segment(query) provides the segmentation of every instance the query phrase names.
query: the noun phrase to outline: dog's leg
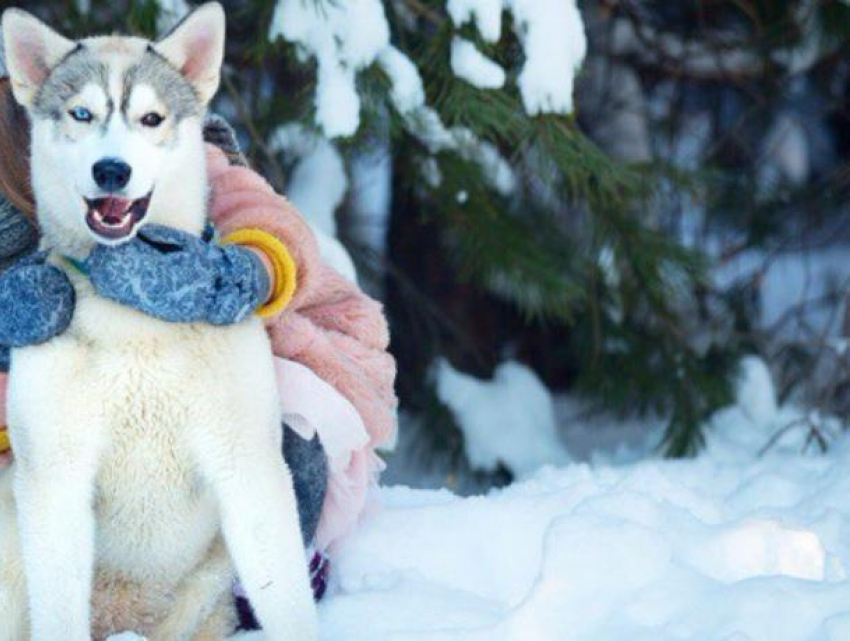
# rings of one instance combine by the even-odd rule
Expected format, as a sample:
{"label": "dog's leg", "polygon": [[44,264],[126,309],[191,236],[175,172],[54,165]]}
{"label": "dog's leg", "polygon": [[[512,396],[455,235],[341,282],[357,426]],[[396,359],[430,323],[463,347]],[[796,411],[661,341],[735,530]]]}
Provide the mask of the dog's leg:
{"label": "dog's leg", "polygon": [[238,623],[238,618],[235,613],[232,595],[223,595],[219,600],[215,607],[200,627],[192,641],[220,641],[224,638],[229,638],[233,633]]}
{"label": "dog's leg", "polygon": [[61,457],[47,457],[45,469],[22,466],[17,470],[16,493],[21,544],[28,587],[33,641],[52,641],[59,638],[68,641],[90,641],[90,602],[93,567],[94,518],[91,505],[91,499],[94,476],[94,461],[76,457],[74,463]]}
{"label": "dog's leg", "polygon": [[234,574],[232,561],[223,543],[219,538],[213,545],[207,558],[176,589],[173,599],[174,605],[166,618],[158,625],[149,637],[151,641],[174,641],[194,639],[203,631],[212,638],[221,639],[236,627],[236,615],[232,592]]}
{"label": "dog's leg", "polygon": [[27,638],[26,621],[26,587],[23,575],[22,561],[11,485],[12,470],[0,470],[0,641],[22,641]]}
{"label": "dog's leg", "polygon": [[92,504],[94,482],[106,432],[103,426],[92,422],[92,411],[86,401],[89,390],[74,387],[83,356],[59,340],[22,351],[9,386],[9,419],[15,430],[13,434],[16,455],[14,488],[23,561],[28,591],[31,632],[33,641],[90,641],[90,601],[93,569],[94,519]]}
{"label": "dog's leg", "polygon": [[219,501],[224,537],[238,574],[268,639],[273,641],[292,640],[312,640],[317,638],[316,614],[310,586],[291,477],[280,457],[280,428],[276,421],[263,430],[243,422],[225,429],[209,429],[200,444],[198,454],[202,471],[214,489]]}

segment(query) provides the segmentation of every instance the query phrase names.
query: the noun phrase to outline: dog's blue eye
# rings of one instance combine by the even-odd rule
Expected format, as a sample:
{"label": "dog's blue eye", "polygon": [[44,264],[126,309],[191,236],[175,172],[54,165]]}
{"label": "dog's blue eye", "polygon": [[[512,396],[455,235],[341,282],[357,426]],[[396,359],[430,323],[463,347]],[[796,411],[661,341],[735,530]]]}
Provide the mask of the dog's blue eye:
{"label": "dog's blue eye", "polygon": [[89,110],[82,107],[74,107],[68,112],[71,117],[78,122],[89,123],[93,120],[93,116]]}

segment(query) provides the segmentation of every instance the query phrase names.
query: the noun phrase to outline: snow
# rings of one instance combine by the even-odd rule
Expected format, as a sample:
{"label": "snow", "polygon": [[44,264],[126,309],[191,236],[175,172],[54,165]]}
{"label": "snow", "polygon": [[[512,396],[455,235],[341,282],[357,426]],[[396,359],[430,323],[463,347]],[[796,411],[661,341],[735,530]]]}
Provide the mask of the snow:
{"label": "snow", "polygon": [[389,44],[389,31],[381,0],[349,0],[345,2],[306,2],[302,0],[279,0],[275,8],[269,35],[272,40],[280,36],[302,48],[305,57],[314,57],[318,65],[316,105],[316,119],[328,137],[349,136],[355,133],[359,124],[360,101],[355,86],[356,73],[370,65]]}
{"label": "snow", "polygon": [[581,66],[587,51],[587,42],[583,22],[575,0],[448,0],[447,9],[457,27],[474,20],[484,40],[491,42],[498,41],[501,29],[501,11],[506,10],[512,12],[516,33],[523,46],[526,61],[517,79],[526,112],[531,115],[546,113],[571,113],[573,109],[573,87],[575,74]]}
{"label": "snow", "polygon": [[765,362],[760,357],[748,356],[741,360],[737,392],[738,406],[751,422],[757,425],[771,424],[776,418],[778,409],[775,389],[773,383],[770,372]]}
{"label": "snow", "polygon": [[[335,211],[342,201],[348,188],[348,182],[343,159],[333,144],[323,137],[312,137],[310,146],[302,148],[303,154],[292,172],[287,188],[287,196],[297,209],[326,234],[336,236],[336,230]],[[284,141],[290,131],[294,134],[299,130],[299,125],[288,125],[280,129],[275,139],[286,149]]]}
{"label": "snow", "polygon": [[[658,461],[617,468],[592,468],[582,465],[559,470],[545,470],[524,483],[481,497],[463,499],[441,492],[386,488],[378,495],[383,508],[341,550],[334,566],[336,591],[320,609],[323,638],[344,641],[378,639],[585,640],[589,641],[691,639],[698,640],[785,641],[826,638],[848,632],[850,585],[845,575],[850,560],[842,534],[850,524],[846,498],[850,485],[844,472],[850,458],[846,448],[825,460],[782,457],[741,466],[724,464],[707,458],[685,463]],[[773,498],[748,489],[754,485],[776,486]]]}
{"label": "snow", "polygon": [[278,128],[271,137],[270,149],[298,159],[286,189],[287,196],[298,211],[302,213],[309,224],[316,238],[322,258],[331,266],[351,281],[357,282],[356,270],[348,252],[337,239],[336,211],[342,202],[348,189],[348,181],[342,157],[332,142],[298,124],[290,124]]}
{"label": "snow", "polygon": [[656,455],[663,439],[665,420],[658,416],[625,416],[601,413],[597,408],[589,406],[586,398],[563,393],[554,397],[557,424],[566,447],[575,461],[610,466],[634,463]]}
{"label": "snow", "polygon": [[459,155],[467,160],[474,160],[479,164],[486,179],[497,192],[504,196],[508,196],[516,189],[517,179],[512,167],[493,144],[477,139],[469,130],[459,127],[453,129]]}
{"label": "snow", "polygon": [[506,196],[512,193],[516,188],[517,178],[511,166],[494,145],[477,137],[473,132],[464,127],[447,128],[440,118],[438,113],[429,107],[422,107],[409,114],[407,126],[414,135],[434,154],[444,151],[454,151],[463,159],[478,164],[486,181],[499,193]]}
{"label": "snow", "polygon": [[270,145],[270,149],[299,159],[290,177],[286,190],[287,196],[293,204],[313,225],[329,236],[336,236],[337,229],[335,217],[336,210],[342,202],[348,187],[348,181],[343,160],[333,143],[297,124],[290,124],[278,128],[273,135]]}
{"label": "snow", "polygon": [[422,79],[416,67],[407,57],[394,47],[388,46],[378,55],[378,62],[383,70],[389,77],[392,83],[391,96],[394,105],[399,113],[406,114],[425,104],[425,97]]}
{"label": "snow", "polygon": [[[850,439],[839,439],[825,457],[802,456],[794,449],[779,449],[759,458],[750,451],[770,429],[755,425],[750,417],[771,418],[761,410],[775,402],[772,384],[760,362],[749,358],[742,367],[738,404],[718,417],[724,424],[708,454],[689,461],[648,460],[620,466],[587,464],[544,468],[522,482],[483,496],[460,498],[448,492],[383,487],[376,498],[380,505],[335,557],[333,593],[320,607],[322,638],[343,641],[382,639],[416,640],[655,641],[805,641],[850,639],[850,546],[845,545],[850,525],[850,475]],[[498,391],[479,403],[498,405]],[[721,446],[736,447],[736,456],[723,456]]]}
{"label": "snow", "polygon": [[[420,74],[409,58],[391,44],[388,23],[381,0],[350,0],[346,2],[306,2],[302,0],[277,0],[269,32],[270,40],[281,37],[297,46],[302,59],[314,58],[317,62],[316,121],[327,137],[352,136],[360,125],[360,100],[356,86],[356,74],[376,62],[391,79],[391,99],[400,113],[407,114],[424,107],[425,100]],[[574,0],[448,0],[447,9],[457,27],[474,20],[485,41],[497,42],[501,34],[501,14],[504,9],[512,12],[517,35],[523,45],[525,60],[517,82],[528,114],[572,113],[574,76],[584,60],[587,44],[581,16]],[[471,42],[456,36],[452,44],[451,65],[457,75],[477,86],[489,88],[500,88],[505,82],[505,70],[479,52]],[[179,5],[185,0],[166,0]]]}
{"label": "snow", "polygon": [[437,364],[435,373],[438,396],[452,411],[463,434],[468,459],[475,469],[493,471],[502,463],[518,476],[529,474],[546,464],[563,465],[571,459],[558,439],[553,398],[544,384],[530,368],[510,360],[497,368],[492,381],[484,381],[457,371],[444,359]]}
{"label": "snow", "polygon": [[356,87],[356,73],[376,62],[391,79],[391,99],[400,113],[408,113],[425,104],[425,96],[421,78],[416,67],[407,56],[390,44],[388,26],[382,3],[378,0],[350,0],[346,2],[305,2],[301,0],[279,0],[276,6],[269,35],[272,40],[280,36],[298,46],[304,58],[315,58],[318,65],[316,103],[316,121],[327,137],[352,136],[360,125],[360,100]]}
{"label": "snow", "polygon": [[485,41],[492,43],[498,41],[501,33],[501,15],[503,8],[503,0],[447,0],[447,10],[453,21],[458,27],[468,22],[474,22]]}
{"label": "snow", "polygon": [[351,256],[345,247],[337,238],[326,233],[312,224],[310,224],[311,229],[316,239],[319,250],[319,255],[326,264],[334,269],[343,276],[352,282],[358,283],[357,271],[355,265]]}
{"label": "snow", "polygon": [[457,36],[452,40],[450,63],[454,74],[475,86],[484,89],[497,89],[503,87],[505,80],[505,72],[498,64],[488,58],[477,49],[474,44],[461,37]]}
{"label": "snow", "polygon": [[574,0],[508,0],[507,4],[513,13],[516,33],[524,45],[526,60],[518,80],[525,108],[530,115],[545,113],[571,113],[573,109],[573,90],[574,76],[584,60],[587,48],[587,43],[581,16]]}

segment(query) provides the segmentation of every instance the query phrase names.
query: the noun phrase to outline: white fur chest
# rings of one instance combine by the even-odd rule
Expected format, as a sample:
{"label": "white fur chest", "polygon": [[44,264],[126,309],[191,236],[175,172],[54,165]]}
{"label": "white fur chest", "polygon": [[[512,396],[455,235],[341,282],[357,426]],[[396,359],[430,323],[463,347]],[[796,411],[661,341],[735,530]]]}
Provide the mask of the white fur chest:
{"label": "white fur chest", "polygon": [[222,420],[240,421],[227,399],[254,397],[268,413],[277,411],[268,402],[275,397],[269,344],[261,324],[256,319],[228,328],[162,322],[96,296],[88,280],[71,269],[67,272],[77,291],[75,315],[67,332],[46,344],[17,351],[14,356],[9,401],[16,448],[22,461],[37,454],[29,440],[46,424],[62,415],[77,434],[66,434],[68,457],[84,442],[96,443],[97,451],[93,504],[95,510],[97,563],[100,571],[136,580],[166,581],[190,571],[206,554],[220,527],[215,499],[202,477],[194,447],[205,438],[204,430],[215,430]]}
{"label": "white fur chest", "polygon": [[97,554],[99,566],[133,578],[141,572],[155,577],[174,576],[174,568],[189,570],[199,562],[218,530],[218,517],[212,494],[203,483],[189,447],[187,430],[198,426],[196,407],[204,405],[208,396],[222,393],[205,373],[214,365],[203,356],[209,337],[203,330],[149,321],[144,330],[134,329],[136,319],[116,317],[105,308],[114,306],[93,297],[79,297],[77,316],[68,331],[87,347],[89,365],[80,376],[79,385],[91,391],[101,408],[91,407],[92,413],[102,411],[108,434],[95,483],[94,505],[97,523]]}

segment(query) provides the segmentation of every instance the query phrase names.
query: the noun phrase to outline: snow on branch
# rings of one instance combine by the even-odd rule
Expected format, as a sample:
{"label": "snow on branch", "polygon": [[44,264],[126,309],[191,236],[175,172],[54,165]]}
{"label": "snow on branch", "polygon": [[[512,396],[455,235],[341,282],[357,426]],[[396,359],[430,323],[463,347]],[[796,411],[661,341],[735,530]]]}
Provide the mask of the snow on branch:
{"label": "snow on branch", "polygon": [[[457,27],[473,20],[485,41],[497,42],[501,31],[501,14],[503,10],[512,12],[516,33],[524,48],[526,59],[518,78],[518,82],[525,110],[530,115],[546,113],[571,113],[573,109],[573,92],[574,78],[586,55],[587,43],[583,22],[575,0],[448,0],[447,9]],[[455,72],[462,77],[467,77],[455,68]]]}
{"label": "snow on branch", "polygon": [[446,151],[453,151],[466,160],[478,164],[485,178],[491,187],[504,196],[511,194],[516,187],[517,181],[516,175],[508,162],[491,143],[481,139],[468,129],[464,127],[447,128],[435,110],[425,105],[406,115],[406,128],[433,154]]}
{"label": "snow on branch", "polygon": [[[390,44],[387,19],[381,0],[350,0],[346,2],[278,0],[269,33],[270,40],[280,37],[298,46],[303,59],[314,58],[318,66],[316,121],[328,137],[353,135],[360,124],[360,101],[356,87],[356,74],[377,61],[393,81],[393,100],[401,113],[410,112],[424,103],[419,74],[412,62]],[[448,0],[447,11],[457,27],[473,20],[486,41],[495,42],[500,38],[502,10],[512,12],[516,32],[525,50],[525,62],[517,79],[526,112],[531,115],[546,113],[572,113],[574,77],[585,57],[587,45],[583,23],[575,0]],[[479,87],[500,88],[506,79],[504,70],[477,50],[471,42],[456,37],[452,48],[451,65],[457,75]]]}
{"label": "snow on branch", "polygon": [[392,83],[391,98],[396,109],[404,115],[422,106],[425,101],[425,97],[422,79],[416,67],[412,61],[395,47],[388,46],[381,53],[378,58],[380,66],[390,79]]}
{"label": "snow on branch", "polygon": [[272,40],[280,36],[300,47],[305,59],[311,57],[316,59],[318,66],[318,79],[316,101],[317,121],[328,137],[354,135],[359,125],[360,100],[355,85],[356,73],[372,64],[385,48],[389,47],[389,30],[382,3],[378,0],[349,0],[345,2],[305,2],[301,0],[279,0],[275,10],[269,35]]}
{"label": "snow on branch", "polygon": [[497,89],[503,87],[505,80],[505,72],[498,64],[488,58],[477,49],[474,44],[461,37],[455,37],[452,42],[451,53],[451,66],[455,75],[467,81],[477,87],[485,89]]}

